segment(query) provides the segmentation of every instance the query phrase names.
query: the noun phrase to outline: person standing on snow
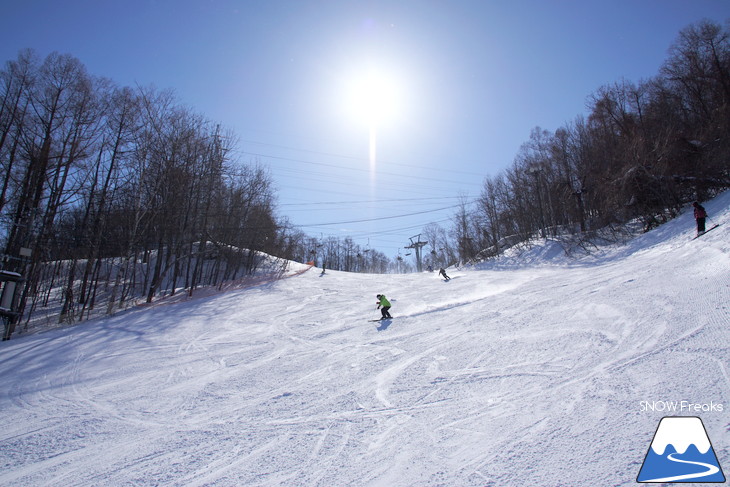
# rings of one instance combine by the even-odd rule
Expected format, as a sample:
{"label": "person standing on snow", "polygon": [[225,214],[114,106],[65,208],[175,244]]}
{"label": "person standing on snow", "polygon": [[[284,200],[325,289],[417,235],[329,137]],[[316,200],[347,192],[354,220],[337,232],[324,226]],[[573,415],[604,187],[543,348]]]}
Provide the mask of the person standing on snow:
{"label": "person standing on snow", "polygon": [[382,319],[387,319],[392,318],[389,312],[391,305],[389,301],[387,300],[386,296],[382,294],[377,294],[378,304],[378,309],[381,309]]}
{"label": "person standing on snow", "polygon": [[693,202],[694,212],[694,216],[696,220],[697,226],[697,233],[698,235],[705,232],[705,222],[707,217],[707,213],[702,205],[700,205],[698,201]]}

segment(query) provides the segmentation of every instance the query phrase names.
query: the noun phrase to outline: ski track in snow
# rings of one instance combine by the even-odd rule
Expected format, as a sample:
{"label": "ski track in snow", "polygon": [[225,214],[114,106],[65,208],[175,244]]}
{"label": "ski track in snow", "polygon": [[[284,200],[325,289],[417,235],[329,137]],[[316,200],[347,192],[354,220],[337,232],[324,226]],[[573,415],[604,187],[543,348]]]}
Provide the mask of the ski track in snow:
{"label": "ski track in snow", "polygon": [[[0,345],[0,371],[4,380],[0,400],[0,485],[9,486],[425,486],[517,486],[632,485],[662,412],[640,412],[640,400],[683,400],[730,405],[730,310],[730,235],[727,223],[697,240],[689,241],[693,221],[689,213],[621,247],[572,262],[563,259],[519,265],[485,264],[478,270],[449,270],[455,279],[446,284],[432,274],[374,276],[312,271],[275,283],[167,306],[144,308],[71,328],[16,338]],[[730,464],[726,412],[702,414],[721,464]],[[383,291],[392,301],[394,321],[384,329],[366,320],[378,317],[374,295]],[[729,222],[730,192],[705,205],[716,221]]]}

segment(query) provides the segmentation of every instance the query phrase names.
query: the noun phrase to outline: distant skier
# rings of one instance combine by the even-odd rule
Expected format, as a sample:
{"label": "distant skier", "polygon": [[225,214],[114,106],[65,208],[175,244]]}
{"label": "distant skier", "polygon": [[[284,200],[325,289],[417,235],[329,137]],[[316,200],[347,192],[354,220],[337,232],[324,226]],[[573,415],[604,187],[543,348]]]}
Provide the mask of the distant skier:
{"label": "distant skier", "polygon": [[450,278],[446,273],[445,269],[444,268],[440,268],[439,272],[439,276],[443,276],[446,282],[450,280]]}
{"label": "distant skier", "polygon": [[696,220],[697,228],[697,234],[699,235],[705,232],[705,224],[707,216],[706,210],[704,208],[698,201],[693,202],[694,212],[694,216]]}
{"label": "distant skier", "polygon": [[378,304],[378,309],[381,309],[382,319],[387,319],[392,318],[388,310],[391,308],[391,303],[387,300],[386,296],[382,294],[377,294]]}

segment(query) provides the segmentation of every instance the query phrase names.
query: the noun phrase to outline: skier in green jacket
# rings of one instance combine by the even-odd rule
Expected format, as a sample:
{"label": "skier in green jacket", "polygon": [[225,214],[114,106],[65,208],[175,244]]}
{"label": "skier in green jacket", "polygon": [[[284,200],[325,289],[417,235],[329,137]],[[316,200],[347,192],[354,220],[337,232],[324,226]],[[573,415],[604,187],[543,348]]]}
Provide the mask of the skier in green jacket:
{"label": "skier in green jacket", "polygon": [[382,294],[377,294],[378,304],[378,308],[381,309],[382,319],[387,319],[392,318],[389,312],[391,305],[389,301],[387,300],[386,296]]}

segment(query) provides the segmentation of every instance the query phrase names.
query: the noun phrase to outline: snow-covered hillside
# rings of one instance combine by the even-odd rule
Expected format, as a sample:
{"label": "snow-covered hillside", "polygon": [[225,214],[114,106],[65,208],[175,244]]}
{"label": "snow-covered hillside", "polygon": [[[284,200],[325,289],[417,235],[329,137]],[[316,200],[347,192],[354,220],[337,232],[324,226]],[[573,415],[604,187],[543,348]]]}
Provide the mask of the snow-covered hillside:
{"label": "snow-covered hillside", "polygon": [[[15,339],[0,345],[0,486],[622,486],[633,485],[661,417],[675,415],[700,416],[726,475],[730,463],[730,192],[705,205],[713,219],[725,224],[693,241],[693,217],[688,213],[622,247],[610,248],[573,262],[544,247],[475,270],[450,270],[452,281],[444,282],[434,274],[359,275],[313,270],[277,282],[179,304],[140,309],[70,328]],[[368,322],[378,317],[375,295],[384,292],[392,302],[393,322]]]}

